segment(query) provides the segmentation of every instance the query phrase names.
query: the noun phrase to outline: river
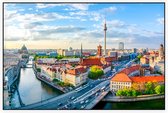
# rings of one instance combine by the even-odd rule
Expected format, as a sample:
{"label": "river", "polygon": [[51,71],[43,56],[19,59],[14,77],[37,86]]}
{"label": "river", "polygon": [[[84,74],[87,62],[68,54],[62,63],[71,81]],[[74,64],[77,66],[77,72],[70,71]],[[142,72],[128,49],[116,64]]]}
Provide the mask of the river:
{"label": "river", "polygon": [[119,103],[115,102],[104,102],[102,101],[97,104],[93,109],[96,110],[96,109],[99,110],[103,109],[106,110],[164,110],[165,108],[165,99],[159,99],[155,100],[142,101],[136,102],[123,102]]}
{"label": "river", "polygon": [[[55,97],[60,95],[63,94],[63,93],[49,86],[42,82],[37,79],[34,73],[33,68],[31,68],[29,67],[32,65],[28,65],[26,66],[30,68],[28,68],[21,68],[19,84],[18,85],[18,91],[19,91],[22,102],[26,105],[31,104],[37,102],[41,102],[39,101],[45,100],[49,98]],[[20,103],[18,97],[18,93],[15,91],[14,95],[12,99],[12,108],[19,107],[20,107]],[[28,64],[33,64],[32,63],[32,61],[29,61]]]}

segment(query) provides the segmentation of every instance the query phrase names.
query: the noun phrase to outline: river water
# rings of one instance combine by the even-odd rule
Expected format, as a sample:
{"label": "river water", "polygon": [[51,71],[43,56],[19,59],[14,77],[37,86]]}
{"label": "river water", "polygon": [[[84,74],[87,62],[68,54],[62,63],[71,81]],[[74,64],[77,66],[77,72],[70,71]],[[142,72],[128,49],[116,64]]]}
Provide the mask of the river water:
{"label": "river water", "polygon": [[[18,92],[19,91],[22,102],[26,105],[31,104],[37,102],[39,102],[43,100],[47,100],[46,99],[58,96],[62,94],[63,93],[49,86],[42,82],[37,79],[34,73],[33,68],[31,68],[29,67],[32,65],[28,65],[26,66],[30,68],[28,68],[21,68],[20,77],[18,88]],[[20,107],[20,103],[18,98],[18,94],[16,91],[12,100],[12,106],[13,108],[18,107]],[[28,64],[33,64],[32,63],[32,61],[29,61]]]}
{"label": "river water", "polygon": [[155,100],[142,101],[136,102],[123,102],[119,103],[111,102],[102,102],[102,101],[97,104],[93,109],[96,110],[96,109],[99,110],[103,109],[106,110],[164,110],[165,108],[165,99],[159,99]]}

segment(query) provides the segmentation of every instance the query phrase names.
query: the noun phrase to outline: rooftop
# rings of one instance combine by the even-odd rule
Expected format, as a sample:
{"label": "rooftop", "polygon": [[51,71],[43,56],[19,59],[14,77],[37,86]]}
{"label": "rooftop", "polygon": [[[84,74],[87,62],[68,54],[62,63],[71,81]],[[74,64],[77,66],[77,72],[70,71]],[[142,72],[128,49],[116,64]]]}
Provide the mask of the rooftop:
{"label": "rooftop", "polygon": [[144,76],[134,77],[130,77],[130,79],[134,82],[146,82],[150,81],[155,82],[164,82],[164,76],[163,75],[161,76]]}
{"label": "rooftop", "polygon": [[118,73],[120,74],[116,74],[111,80],[112,81],[125,82],[132,82],[132,81],[128,76],[127,74],[123,73]]}

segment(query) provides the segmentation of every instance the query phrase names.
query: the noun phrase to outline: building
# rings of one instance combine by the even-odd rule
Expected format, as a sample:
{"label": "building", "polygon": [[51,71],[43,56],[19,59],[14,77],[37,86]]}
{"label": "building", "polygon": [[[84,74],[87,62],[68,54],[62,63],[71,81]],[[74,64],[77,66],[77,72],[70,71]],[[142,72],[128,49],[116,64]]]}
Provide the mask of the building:
{"label": "building", "polygon": [[36,52],[36,55],[41,56],[46,56],[48,54],[45,52]]}
{"label": "building", "polygon": [[65,71],[67,72],[62,75],[62,81],[66,83],[69,83],[76,87],[81,85],[86,82],[88,74],[88,71],[82,66],[78,66],[73,69],[69,69]]}
{"label": "building", "polygon": [[131,88],[134,83],[138,84],[140,87],[142,84],[146,84],[145,83],[150,81],[153,82],[158,82],[159,84],[163,84],[164,82],[164,76],[162,75],[158,76],[154,75],[151,74],[150,76],[140,75],[144,73],[144,72],[139,72],[141,73],[140,74],[132,76],[132,74],[136,71],[140,69],[140,70],[141,71],[141,69],[144,69],[139,67],[141,66],[139,65],[135,65],[137,66],[133,66],[125,69],[121,71],[112,78],[110,82],[110,89],[113,91],[115,91],[126,88]]}
{"label": "building", "polygon": [[160,60],[164,60],[164,49],[163,44],[161,44],[159,50],[159,56]]}
{"label": "building", "polygon": [[95,58],[97,57],[93,58],[82,59],[81,64],[81,65],[89,67],[93,65],[96,65],[101,66],[102,64],[101,60],[99,59],[101,58]]}
{"label": "building", "polygon": [[115,51],[109,51],[108,54],[108,56],[113,57],[118,57],[118,53]]}
{"label": "building", "polygon": [[50,57],[54,57],[58,56],[57,52],[50,52],[49,55]]}
{"label": "building", "polygon": [[64,55],[64,51],[66,50],[62,49],[59,49],[58,48],[57,53],[62,56]]}
{"label": "building", "polygon": [[145,55],[140,59],[140,63],[143,64],[149,64],[149,56]]}
{"label": "building", "polygon": [[124,50],[124,43],[123,42],[119,42],[119,50]]}
{"label": "building", "polygon": [[135,48],[133,48],[132,51],[133,53],[137,53],[137,49]]}
{"label": "building", "polygon": [[97,47],[97,56],[102,56],[102,46],[100,45],[98,46]]}
{"label": "building", "polygon": [[74,51],[72,51],[64,50],[63,52],[63,56],[74,56]]}
{"label": "building", "polygon": [[74,48],[70,47],[69,46],[68,51],[72,51],[73,49]]}
{"label": "building", "polygon": [[22,53],[27,54],[28,54],[28,50],[26,46],[24,44],[22,47],[18,52],[21,54],[24,54]]}
{"label": "building", "polygon": [[40,64],[36,64],[36,67],[41,69],[41,75],[46,77],[48,79],[52,81],[54,79],[56,79],[65,83],[69,83],[76,87],[77,86],[78,86],[86,82],[88,74],[88,72],[85,66],[81,66],[79,65],[75,67],[74,67],[69,64],[61,64],[53,65],[49,66],[51,65]]}
{"label": "building", "polygon": [[37,64],[41,64],[52,65],[56,63],[57,59],[53,58],[39,58],[36,62]]}

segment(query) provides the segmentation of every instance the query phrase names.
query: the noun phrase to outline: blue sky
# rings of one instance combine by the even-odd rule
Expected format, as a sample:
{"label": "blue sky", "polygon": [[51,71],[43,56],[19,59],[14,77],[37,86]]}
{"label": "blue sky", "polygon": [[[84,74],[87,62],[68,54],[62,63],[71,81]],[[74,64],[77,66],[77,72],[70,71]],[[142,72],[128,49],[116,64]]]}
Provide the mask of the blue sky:
{"label": "blue sky", "polygon": [[164,43],[164,4],[43,4],[38,4],[36,3],[32,4],[4,4],[4,32],[5,48],[20,48],[25,43],[28,48],[35,48],[40,49],[50,48],[54,49],[63,48],[69,48],[70,46],[73,48],[80,48],[80,43],[82,43],[84,48],[96,48],[98,44],[104,45],[104,38],[103,25],[106,17],[107,29],[107,48],[118,48],[118,42],[125,42],[125,48],[159,48],[160,43]]}

